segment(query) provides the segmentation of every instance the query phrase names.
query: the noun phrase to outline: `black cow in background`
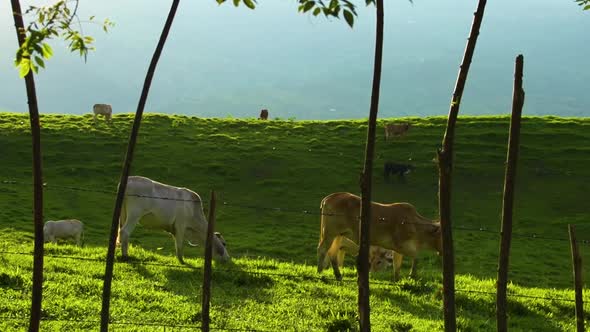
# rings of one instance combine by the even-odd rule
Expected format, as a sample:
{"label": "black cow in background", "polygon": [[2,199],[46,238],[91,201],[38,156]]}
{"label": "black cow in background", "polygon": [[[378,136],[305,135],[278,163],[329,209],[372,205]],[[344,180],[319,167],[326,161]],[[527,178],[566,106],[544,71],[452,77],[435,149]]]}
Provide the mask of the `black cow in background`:
{"label": "black cow in background", "polygon": [[384,175],[385,181],[389,181],[390,175],[393,175],[398,174],[398,175],[401,180],[405,180],[405,176],[415,169],[414,165],[408,164],[403,164],[390,161],[388,161],[384,163]]}

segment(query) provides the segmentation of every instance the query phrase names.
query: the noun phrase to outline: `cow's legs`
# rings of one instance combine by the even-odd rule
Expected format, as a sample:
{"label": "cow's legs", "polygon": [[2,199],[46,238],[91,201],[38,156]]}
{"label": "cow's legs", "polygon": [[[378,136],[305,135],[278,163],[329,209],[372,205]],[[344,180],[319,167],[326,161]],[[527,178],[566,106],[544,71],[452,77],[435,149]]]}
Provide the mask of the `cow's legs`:
{"label": "cow's legs", "polygon": [[398,280],[399,280],[401,267],[403,260],[403,255],[399,253],[394,251],[393,256],[393,280],[394,282]]}
{"label": "cow's legs", "polygon": [[176,229],[175,232],[174,236],[175,240],[176,254],[178,260],[181,264],[185,264],[183,257],[184,231],[184,229]]}
{"label": "cow's legs", "polygon": [[332,238],[328,243],[327,239],[321,239],[318,245],[317,250],[318,261],[317,270],[318,273],[321,273],[326,266],[325,262],[326,262],[328,250],[332,242]]}
{"label": "cow's legs", "polygon": [[415,257],[413,258],[412,259],[412,263],[411,267],[410,274],[409,273],[410,278],[415,278],[417,274],[417,258]]}
{"label": "cow's legs", "polygon": [[118,239],[119,239],[121,245],[122,255],[123,260],[128,258],[129,238],[134,229],[139,221],[140,217],[137,213],[133,213],[133,211],[127,211],[126,221],[124,225],[120,226]]}
{"label": "cow's legs", "polygon": [[330,257],[330,261],[333,269],[336,280],[340,281],[342,280],[342,276],[339,267],[338,263],[338,259],[339,253],[338,255],[332,256]]}
{"label": "cow's legs", "polygon": [[75,239],[78,246],[81,246],[81,234],[79,233],[75,235]]}

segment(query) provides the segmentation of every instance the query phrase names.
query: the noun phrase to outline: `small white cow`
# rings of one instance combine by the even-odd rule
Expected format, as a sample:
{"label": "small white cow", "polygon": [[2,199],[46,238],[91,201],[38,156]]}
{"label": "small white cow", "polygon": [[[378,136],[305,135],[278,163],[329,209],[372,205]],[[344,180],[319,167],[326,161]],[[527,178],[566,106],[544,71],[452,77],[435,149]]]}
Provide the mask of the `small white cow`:
{"label": "small white cow", "polygon": [[102,115],[104,116],[106,121],[111,121],[112,115],[112,106],[108,104],[95,104],[93,107],[94,118],[95,122],[97,119],[97,115]]}
{"label": "small white cow", "polygon": [[[205,244],[208,223],[204,215],[202,202],[198,194],[186,188],[176,187],[154,181],[148,178],[137,176],[129,176],[128,182],[122,208],[117,243],[120,243],[123,257],[128,258],[129,237],[138,223],[147,228],[164,230],[174,236],[176,245],[176,256],[180,263],[184,263],[183,256],[183,245],[186,240],[192,246]],[[230,257],[225,247],[225,241],[220,233],[216,233],[212,238],[212,249],[214,258],[221,261],[228,261]]]}
{"label": "small white cow", "polygon": [[73,239],[76,241],[77,245],[81,246],[83,238],[83,224],[81,221],[74,219],[68,219],[70,220],[48,221],[46,222],[43,229],[44,235],[44,242],[49,242],[56,243],[58,239]]}

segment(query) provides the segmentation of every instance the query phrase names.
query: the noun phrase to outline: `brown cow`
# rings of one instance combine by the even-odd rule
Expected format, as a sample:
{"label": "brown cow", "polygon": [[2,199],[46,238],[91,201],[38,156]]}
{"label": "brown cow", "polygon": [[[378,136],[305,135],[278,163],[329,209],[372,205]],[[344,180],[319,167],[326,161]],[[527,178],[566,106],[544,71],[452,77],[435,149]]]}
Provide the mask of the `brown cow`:
{"label": "brown cow", "polygon": [[411,126],[411,124],[409,123],[401,123],[399,124],[387,124],[385,127],[385,139],[386,141],[393,137],[399,137],[404,136]]}
{"label": "brown cow", "polygon": [[[335,258],[340,269],[343,265],[346,252],[355,256],[358,254],[359,247],[356,243],[344,236],[337,236],[333,241],[331,246],[324,260],[324,269],[328,268],[332,260]],[[370,272],[376,272],[384,269],[393,264],[394,255],[398,255],[394,251],[385,249],[377,246],[370,246],[369,259]]]}
{"label": "brown cow", "polygon": [[262,109],[260,113],[259,120],[267,120],[268,118],[268,110],[266,109]]}
{"label": "brown cow", "polygon": [[[415,259],[415,258],[422,249],[429,249],[442,253],[442,240],[440,223],[432,221],[420,215],[410,203],[398,203],[384,204],[372,202],[371,207],[370,238],[370,244],[392,250],[400,254],[394,257],[394,280],[398,279],[403,255]],[[359,221],[361,201],[360,197],[350,193],[341,192],[328,195],[321,201],[321,220],[320,239],[317,250],[318,258],[318,273],[323,270],[327,254],[334,240],[341,235],[351,239],[359,239]],[[341,280],[341,275],[338,266],[338,262],[333,255],[330,259],[336,279]],[[416,264],[414,259],[412,266],[410,276],[416,276]]]}

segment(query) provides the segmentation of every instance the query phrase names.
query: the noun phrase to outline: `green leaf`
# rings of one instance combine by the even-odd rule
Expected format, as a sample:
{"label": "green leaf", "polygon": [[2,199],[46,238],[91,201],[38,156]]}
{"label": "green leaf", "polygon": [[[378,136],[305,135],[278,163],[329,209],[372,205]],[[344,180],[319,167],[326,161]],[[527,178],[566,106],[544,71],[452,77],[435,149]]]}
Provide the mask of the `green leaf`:
{"label": "green leaf", "polygon": [[352,13],[348,10],[344,9],[346,10],[343,10],[343,15],[348,25],[352,28],[354,23],[354,17]]}
{"label": "green leaf", "polygon": [[34,73],[38,73],[38,66],[34,64],[34,63],[30,61],[29,64],[30,62],[30,66]]}
{"label": "green leaf", "polygon": [[50,45],[46,43],[43,43],[42,46],[42,51],[43,49],[42,55],[45,59],[49,59],[52,57],[53,53],[52,49]]}
{"label": "green leaf", "polygon": [[233,0],[234,7],[235,5],[237,7],[239,5],[240,1],[241,0]]}
{"label": "green leaf", "polygon": [[313,15],[316,16],[320,14],[321,13],[321,9],[320,7],[316,7],[313,12]]}
{"label": "green leaf", "polygon": [[256,1],[257,0],[243,0],[245,5],[250,9],[255,9]]}
{"label": "green leaf", "polygon": [[19,74],[20,78],[23,78],[29,73],[30,69],[30,61],[28,58],[24,58],[20,61],[19,66],[20,66],[19,70]]}
{"label": "green leaf", "polygon": [[244,4],[250,9],[255,9],[255,1],[251,0],[243,0]]}
{"label": "green leaf", "polygon": [[590,5],[585,5],[587,6],[583,7],[583,10],[589,10],[590,9]]}
{"label": "green leaf", "polygon": [[35,56],[35,61],[40,67],[45,68],[45,66],[44,62],[42,58],[38,56]]}
{"label": "green leaf", "polygon": [[314,7],[315,5],[315,1],[310,1],[306,2],[303,6],[303,11],[304,13],[308,11]]}

